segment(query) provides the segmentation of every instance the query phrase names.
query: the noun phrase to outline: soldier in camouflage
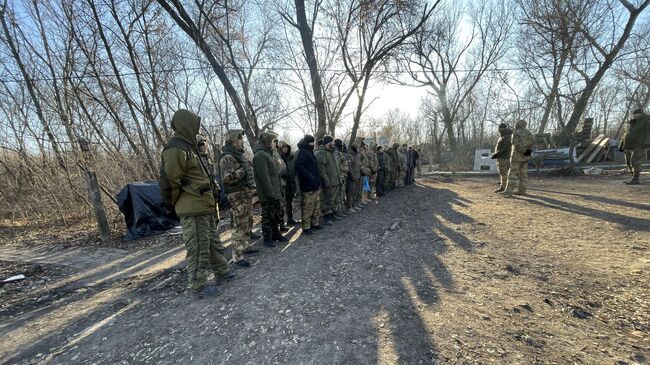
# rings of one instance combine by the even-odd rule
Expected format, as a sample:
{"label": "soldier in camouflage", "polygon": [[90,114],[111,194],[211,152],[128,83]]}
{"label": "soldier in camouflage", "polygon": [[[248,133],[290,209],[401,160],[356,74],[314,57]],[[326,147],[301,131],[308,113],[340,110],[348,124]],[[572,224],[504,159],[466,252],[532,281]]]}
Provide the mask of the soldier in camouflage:
{"label": "soldier in camouflage", "polygon": [[494,153],[491,158],[497,160],[497,167],[500,177],[500,187],[494,192],[497,193],[504,191],[506,187],[508,178],[508,174],[510,167],[511,143],[512,131],[506,123],[501,123],[498,129],[500,136],[497,142]]}
{"label": "soldier in camouflage", "polygon": [[340,197],[338,191],[340,187],[340,167],[337,160],[334,155],[334,139],[330,136],[324,136],[322,145],[316,150],[315,155],[318,162],[318,170],[320,179],[322,186],[322,208],[325,224],[332,225],[335,218],[334,215],[337,204],[336,198]]}
{"label": "soldier in camouflage", "polygon": [[335,139],[334,143],[335,149],[334,153],[339,167],[340,184],[339,193],[336,202],[335,216],[339,218],[347,218],[346,210],[346,187],[347,177],[349,169],[349,163],[343,142],[339,139]]}
{"label": "soldier in camouflage", "polygon": [[250,246],[251,219],[252,215],[252,198],[255,187],[254,177],[251,164],[244,156],[243,130],[230,130],[225,137],[225,143],[219,163],[222,184],[231,206],[230,215],[232,230],[233,260],[239,267],[250,267],[250,263],[243,255],[257,253]]}
{"label": "soldier in camouflage", "polygon": [[377,145],[375,142],[371,142],[367,150],[366,155],[369,162],[369,166],[370,172],[369,179],[370,191],[368,194],[369,199],[376,200],[376,193],[378,168],[379,163],[377,153]]}
{"label": "soldier in camouflage", "polygon": [[[208,267],[214,272],[217,285],[224,281],[229,280],[233,275],[229,273],[227,261],[219,254],[215,241],[211,239],[211,225],[214,220],[217,208],[211,187],[209,174],[207,168],[201,160],[197,147],[197,136],[200,125],[200,118],[188,110],[180,109],[174,115],[171,124],[175,134],[165,147],[162,153],[162,170],[164,174],[161,178],[161,192],[164,196],[169,196],[176,213],[180,218],[184,243],[186,248],[187,271],[190,291],[198,298],[209,297],[219,295],[221,291],[215,286],[207,285],[208,273]],[[168,183],[163,193],[162,178]]]}
{"label": "soldier in camouflage", "polygon": [[642,170],[642,163],[645,158],[645,149],[650,146],[650,116],[644,114],[643,109],[635,109],[632,113],[632,117],[627,123],[626,129],[619,145],[619,150],[625,153],[626,164],[631,171],[632,179],[624,183],[630,185],[636,185],[640,184],[639,178]]}
{"label": "soldier in camouflage", "polygon": [[220,194],[220,188],[215,176],[215,167],[209,155],[209,144],[208,139],[202,136],[197,136],[199,157],[206,168],[212,184],[213,195],[217,204],[217,208],[210,225],[210,239],[212,247],[216,247],[219,254],[224,255],[225,249],[218,232],[218,225],[220,221],[218,206]]}
{"label": "soldier in camouflage", "polygon": [[510,161],[510,169],[508,175],[508,179],[505,191],[502,193],[506,197],[511,197],[516,186],[517,188],[516,195],[525,195],[528,183],[528,164],[535,142],[532,133],[526,129],[526,121],[520,120],[515,123],[515,131],[513,132],[512,141]]}

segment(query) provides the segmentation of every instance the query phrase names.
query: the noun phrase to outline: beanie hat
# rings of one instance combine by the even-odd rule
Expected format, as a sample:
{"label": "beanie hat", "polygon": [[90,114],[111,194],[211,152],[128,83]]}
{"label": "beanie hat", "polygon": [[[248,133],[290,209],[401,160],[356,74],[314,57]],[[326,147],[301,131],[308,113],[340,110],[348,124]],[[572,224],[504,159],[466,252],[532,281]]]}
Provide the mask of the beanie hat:
{"label": "beanie hat", "polygon": [[507,129],[508,127],[509,126],[505,123],[501,123],[498,128],[501,129]]}
{"label": "beanie hat", "polygon": [[334,141],[333,137],[332,137],[328,135],[323,138],[323,144],[326,145]]}
{"label": "beanie hat", "polygon": [[308,134],[304,136],[303,141],[307,144],[315,142],[315,138],[311,135]]}
{"label": "beanie hat", "polygon": [[338,139],[336,139],[334,140],[334,144],[339,150],[343,150],[343,144],[342,140]]}

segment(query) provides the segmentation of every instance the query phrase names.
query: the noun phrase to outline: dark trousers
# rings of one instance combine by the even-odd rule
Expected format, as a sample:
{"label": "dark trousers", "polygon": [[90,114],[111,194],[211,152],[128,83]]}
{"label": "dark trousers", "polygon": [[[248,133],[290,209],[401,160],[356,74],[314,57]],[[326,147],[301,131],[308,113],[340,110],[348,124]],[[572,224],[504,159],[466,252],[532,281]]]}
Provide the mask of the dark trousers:
{"label": "dark trousers", "polygon": [[376,194],[378,195],[382,195],[384,194],[385,174],[384,170],[380,170],[377,172],[376,189]]}
{"label": "dark trousers", "polygon": [[293,202],[295,195],[295,191],[294,193],[293,189],[285,188],[285,212],[288,220],[293,218]]}
{"label": "dark trousers", "polygon": [[262,212],[262,230],[264,237],[269,236],[275,233],[279,232],[279,217],[282,210],[279,201],[271,201],[269,202],[261,202]]}

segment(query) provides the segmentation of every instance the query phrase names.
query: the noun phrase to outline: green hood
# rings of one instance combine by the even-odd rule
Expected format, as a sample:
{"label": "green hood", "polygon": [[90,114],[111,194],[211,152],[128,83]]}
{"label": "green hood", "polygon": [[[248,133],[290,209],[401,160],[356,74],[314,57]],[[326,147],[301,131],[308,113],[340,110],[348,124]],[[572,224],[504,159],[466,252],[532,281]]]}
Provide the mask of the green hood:
{"label": "green hood", "polygon": [[272,149],[272,145],[273,141],[278,137],[274,134],[269,132],[262,132],[259,138],[259,142],[257,143],[255,147],[255,151],[262,149],[269,151]]}
{"label": "green hood", "polygon": [[199,131],[201,118],[189,111],[184,109],[179,109],[174,115],[171,124],[171,126],[174,131],[176,136],[195,146],[197,145],[197,135]]}

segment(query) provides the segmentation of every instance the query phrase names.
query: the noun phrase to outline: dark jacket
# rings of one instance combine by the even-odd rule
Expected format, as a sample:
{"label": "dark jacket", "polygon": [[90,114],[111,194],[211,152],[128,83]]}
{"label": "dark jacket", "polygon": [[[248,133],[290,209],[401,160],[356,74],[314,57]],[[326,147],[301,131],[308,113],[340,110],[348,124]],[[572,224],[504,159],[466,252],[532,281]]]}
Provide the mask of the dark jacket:
{"label": "dark jacket", "polygon": [[499,131],[500,135],[495,148],[495,151],[492,157],[494,159],[509,159],[511,154],[511,140],[513,132],[510,128],[503,131]]}
{"label": "dark jacket", "polygon": [[386,157],[383,151],[381,151],[381,150],[377,152],[378,164],[379,170],[381,170],[386,171],[386,167],[385,160]]}
{"label": "dark jacket", "polygon": [[301,140],[298,144],[299,151],[295,160],[295,172],[299,182],[301,191],[306,192],[311,192],[319,190],[321,186],[320,181],[317,161],[313,151],[313,147]]}
{"label": "dark jacket", "polygon": [[645,146],[650,134],[650,116],[643,114],[640,117],[629,120],[624,134],[619,145],[621,149],[632,150],[643,149]]}
{"label": "dark jacket", "polygon": [[276,135],[266,133],[262,133],[260,137],[260,141],[255,145],[254,150],[253,168],[258,196],[260,202],[269,202],[282,199],[281,182],[277,166],[273,157],[271,144]]}

